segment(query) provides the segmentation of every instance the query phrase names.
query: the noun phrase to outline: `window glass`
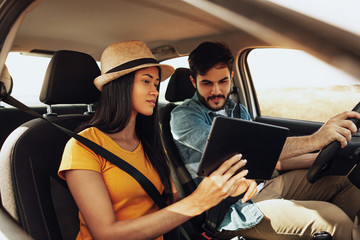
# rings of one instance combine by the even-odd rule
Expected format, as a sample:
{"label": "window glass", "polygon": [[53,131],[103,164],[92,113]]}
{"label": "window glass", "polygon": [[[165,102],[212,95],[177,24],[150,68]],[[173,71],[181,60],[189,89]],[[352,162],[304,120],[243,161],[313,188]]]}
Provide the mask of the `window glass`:
{"label": "window glass", "polygon": [[[46,70],[51,58],[49,57],[43,57],[30,55],[26,55],[16,52],[9,53],[6,61],[6,65],[13,80],[13,87],[11,95],[23,103],[28,106],[44,106],[44,104],[40,102],[39,97]],[[9,107],[12,107],[4,103],[0,103],[4,106]]]}
{"label": "window glass", "polygon": [[[307,15],[314,18],[329,24],[342,28],[346,30],[354,33],[360,36],[360,29],[358,25],[360,18],[359,12],[360,4],[359,0],[318,0],[314,1],[294,0],[270,0],[270,1],[303,14]],[[321,9],[321,11],[318,10]]]}
{"label": "window glass", "polygon": [[[175,69],[181,67],[189,68],[188,61],[188,56],[184,56],[180,57],[167,60],[160,62],[163,64],[167,64],[173,66]],[[159,101],[161,103],[166,103],[167,101],[165,98],[165,94],[168,83],[170,78],[167,79],[160,83]]]}
{"label": "window glass", "polygon": [[[42,85],[48,65],[51,59],[50,57],[46,57],[29,55],[23,54],[16,52],[9,52],[6,62],[9,72],[13,79],[13,89],[11,95],[26,105],[34,107],[37,106],[44,106],[44,104],[40,102],[39,98]],[[175,69],[179,67],[188,67],[188,61],[187,63],[188,56],[179,57],[161,62],[164,64],[168,64],[174,67]],[[161,83],[159,98],[159,102],[167,102],[165,99],[165,93],[166,89],[169,79],[168,79]],[[12,106],[6,104],[1,102],[1,106],[12,107]],[[99,68],[101,64],[98,62]]]}
{"label": "window glass", "polygon": [[304,52],[296,50],[280,49],[253,49],[248,56],[247,61],[259,103],[261,115],[286,118],[324,122],[333,116],[344,111],[352,109],[360,100],[360,83],[357,79],[338,69]]}

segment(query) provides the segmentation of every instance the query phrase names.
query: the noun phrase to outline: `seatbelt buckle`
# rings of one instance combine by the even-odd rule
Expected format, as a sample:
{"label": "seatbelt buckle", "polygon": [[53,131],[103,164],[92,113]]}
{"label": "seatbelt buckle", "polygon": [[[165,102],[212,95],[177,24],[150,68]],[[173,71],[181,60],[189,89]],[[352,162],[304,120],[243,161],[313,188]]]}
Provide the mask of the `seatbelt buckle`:
{"label": "seatbelt buckle", "polygon": [[214,229],[211,225],[209,229],[209,223],[208,225],[205,221],[205,224],[204,222],[202,226],[203,232],[201,234],[205,239],[210,240],[216,240],[218,239],[214,237],[214,233],[216,232],[216,227],[214,232]]}
{"label": "seatbelt buckle", "polygon": [[201,235],[203,237],[208,240],[212,240],[213,238],[209,236],[208,236],[206,232],[202,232]]}

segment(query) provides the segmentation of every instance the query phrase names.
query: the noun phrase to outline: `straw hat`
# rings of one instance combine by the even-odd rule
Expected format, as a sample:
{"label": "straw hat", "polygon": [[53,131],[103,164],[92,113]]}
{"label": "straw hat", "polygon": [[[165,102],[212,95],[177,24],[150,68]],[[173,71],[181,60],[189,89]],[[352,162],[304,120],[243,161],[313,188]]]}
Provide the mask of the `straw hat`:
{"label": "straw hat", "polygon": [[161,64],[157,61],[149,49],[144,42],[140,41],[122,41],[111,45],[104,50],[101,57],[101,75],[94,79],[94,84],[101,92],[104,85],[105,84],[111,81],[129,73],[143,68],[151,67],[155,66],[159,66],[161,70],[161,77],[160,82],[166,79],[172,75],[174,71],[173,67],[169,65]]}

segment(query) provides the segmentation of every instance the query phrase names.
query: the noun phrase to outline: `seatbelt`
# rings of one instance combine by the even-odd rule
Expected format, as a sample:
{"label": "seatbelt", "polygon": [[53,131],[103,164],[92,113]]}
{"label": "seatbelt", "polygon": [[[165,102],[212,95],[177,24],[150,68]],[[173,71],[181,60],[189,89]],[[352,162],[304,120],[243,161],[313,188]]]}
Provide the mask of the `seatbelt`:
{"label": "seatbelt", "polygon": [[[206,239],[211,239],[215,240],[219,238],[216,233],[218,233],[218,227],[222,222],[230,207],[237,202],[243,197],[243,193],[242,195],[235,197],[229,197],[223,200],[215,206],[209,209],[203,214],[198,216],[191,220],[190,220],[198,229],[202,228],[203,232],[198,232],[202,237]],[[176,163],[174,166],[178,171],[182,172],[181,177],[182,175],[182,185],[184,188],[184,182],[186,185],[186,192],[192,192],[196,189],[196,185],[194,181],[189,174],[183,174],[188,171],[184,164],[185,163],[181,161]],[[244,238],[239,236],[239,239],[244,239]]]}
{"label": "seatbelt", "polygon": [[[160,209],[165,208],[167,204],[157,189],[149,179],[133,166],[114,154],[97,144],[86,138],[81,136],[76,133],[65,128],[52,122],[45,118],[40,114],[25,105],[9,95],[3,92],[3,89],[0,89],[0,96],[3,96],[1,100],[6,103],[15,107],[22,111],[27,113],[31,115],[42,119],[48,122],[69,136],[74,138],[86,146],[90,149],[95,153],[103,157],[127,173],[135,179],[147,193],[151,197],[154,202]],[[190,238],[183,227],[180,225],[177,227],[186,240],[190,240]]]}
{"label": "seatbelt", "polygon": [[[99,145],[86,138],[81,136],[76,133],[57,124],[52,122],[45,118],[43,116],[6,93],[6,89],[4,88],[4,84],[0,81],[0,100],[19,109],[20,110],[29,114],[35,117],[40,118],[48,122],[69,136],[74,138],[86,146],[94,152],[108,160],[110,162],[126,172],[136,180],[152,199],[159,208],[161,209],[167,206],[167,204],[159,192],[150,180],[130,164],[125,161]],[[206,215],[205,220],[202,226],[204,232],[200,233],[201,237],[210,240],[208,239],[218,240],[214,235],[218,231],[217,228],[222,221],[230,206],[238,201],[241,197],[241,195],[236,197],[229,197],[225,199],[217,205],[206,211]],[[189,236],[183,227],[180,224],[177,228],[186,240],[190,240]]]}
{"label": "seatbelt", "polygon": [[[220,225],[224,218],[230,207],[237,202],[242,198],[244,194],[234,197],[228,197],[215,206],[206,211],[205,221],[202,225],[202,227],[204,231],[202,234],[206,239],[214,239],[215,235],[218,231],[217,227]],[[236,118],[240,118],[240,104],[239,102],[240,100],[238,96],[238,88],[234,86],[232,92],[229,94],[235,94],[237,98],[236,104],[234,109],[233,112],[233,117]]]}
{"label": "seatbelt", "polygon": [[205,220],[202,226],[204,232],[202,235],[207,237],[211,239],[214,239],[214,235],[218,232],[217,227],[220,225],[224,218],[230,207],[237,202],[242,198],[244,194],[234,197],[228,197],[222,201],[217,205],[207,210]]}
{"label": "seatbelt", "polygon": [[231,93],[229,94],[235,94],[236,96],[236,102],[235,107],[233,111],[233,117],[236,118],[241,118],[240,113],[240,101],[238,93],[239,89],[235,86],[233,86],[233,89]]}

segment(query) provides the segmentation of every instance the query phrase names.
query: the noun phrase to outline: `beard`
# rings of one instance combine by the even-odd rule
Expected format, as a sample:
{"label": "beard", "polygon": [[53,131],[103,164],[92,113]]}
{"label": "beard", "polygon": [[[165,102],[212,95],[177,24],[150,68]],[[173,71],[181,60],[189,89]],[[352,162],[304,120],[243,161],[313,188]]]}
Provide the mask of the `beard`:
{"label": "beard", "polygon": [[[223,95],[213,95],[206,98],[200,94],[198,90],[196,89],[199,99],[200,102],[209,109],[213,111],[218,111],[224,108],[225,104],[228,99],[230,95],[231,94],[227,94],[227,96]],[[217,97],[225,99],[224,103],[220,106],[215,107],[210,106],[208,102],[213,98],[215,98]]]}

